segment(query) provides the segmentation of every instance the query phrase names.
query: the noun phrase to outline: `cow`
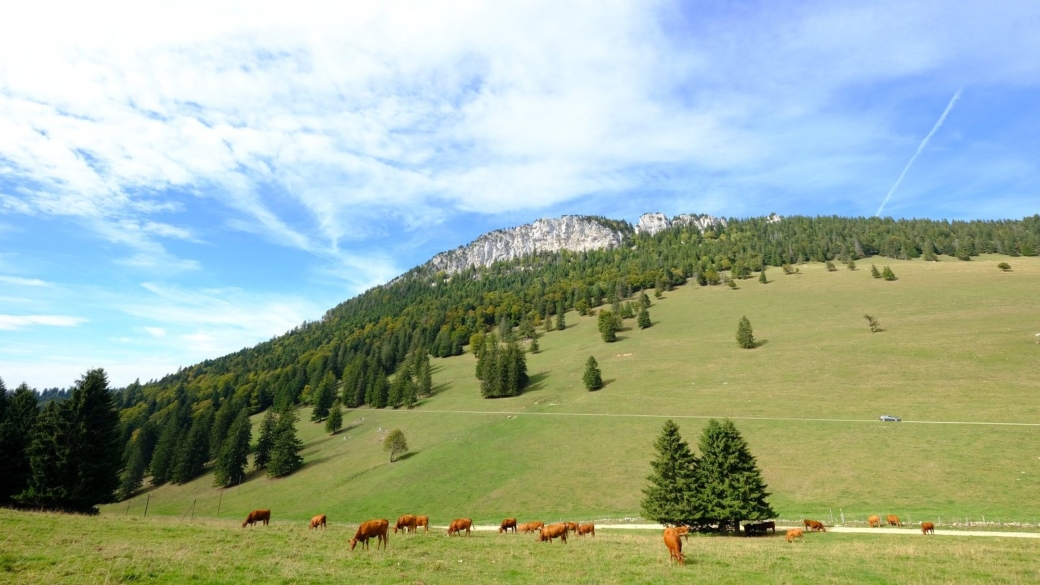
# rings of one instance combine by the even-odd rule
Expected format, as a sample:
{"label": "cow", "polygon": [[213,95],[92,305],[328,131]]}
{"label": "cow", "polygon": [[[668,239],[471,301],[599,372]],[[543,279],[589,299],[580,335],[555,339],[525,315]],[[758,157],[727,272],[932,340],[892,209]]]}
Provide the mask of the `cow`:
{"label": "cow", "polygon": [[377,551],[381,543],[385,550],[388,544],[388,537],[389,521],[385,518],[363,522],[356,531],[354,538],[350,542],[350,550],[354,550],[356,544],[360,541],[364,549],[368,549],[368,540],[373,537],[377,537]]}
{"label": "cow", "polygon": [[804,519],[803,523],[806,530],[815,532],[818,531],[827,532],[822,522],[817,521],[809,519]]}
{"label": "cow", "polygon": [[681,551],[682,547],[682,542],[680,536],[675,528],[669,527],[664,530],[663,537],[664,542],[669,551],[670,556],[669,561],[674,558],[680,566],[684,565],[684,557]]}
{"label": "cow", "polygon": [[921,529],[923,534],[926,535],[930,533],[934,535],[934,527],[935,529],[934,523],[930,522],[921,522]]}
{"label": "cow", "polygon": [[870,527],[881,527],[880,516],[876,515],[873,515],[868,518],[868,523]]}
{"label": "cow", "polygon": [[801,539],[803,538],[803,533],[802,529],[789,529],[786,534],[786,539],[788,543],[792,543],[796,538]]}
{"label": "cow", "polygon": [[424,527],[424,533],[428,533],[429,523],[428,516],[416,516],[416,530],[420,526]]}
{"label": "cow", "polygon": [[472,525],[471,519],[459,519],[453,520],[447,531],[448,536],[452,536],[454,534],[459,534],[461,537],[461,533],[464,529],[467,536],[469,536]]}
{"label": "cow", "polygon": [[311,518],[309,530],[314,529],[320,528],[325,529],[327,528],[327,519],[325,514],[321,514],[315,516]]}
{"label": "cow", "polygon": [[776,525],[774,521],[767,521],[760,523],[761,528],[762,526],[763,533],[768,529],[772,529],[773,535],[776,531]]}
{"label": "cow", "polygon": [[529,523],[528,522],[529,531],[540,531],[544,527],[544,523],[540,521],[534,521]]}
{"label": "cow", "polygon": [[515,534],[517,530],[517,523],[516,518],[508,518],[503,520],[501,524],[500,523],[499,533],[508,532],[511,528]]}
{"label": "cow", "polygon": [[417,519],[415,515],[407,514],[408,515],[403,515],[398,518],[394,528],[395,535],[399,529],[404,531],[407,533],[408,531],[415,532]]}
{"label": "cow", "polygon": [[569,532],[574,532],[576,533],[578,529],[578,523],[574,522],[564,522],[565,526],[566,525]]}
{"label": "cow", "polygon": [[568,527],[566,523],[558,523],[546,526],[543,526],[540,531],[540,542],[550,542],[557,537],[561,538],[562,542],[566,544],[567,540]]}
{"label": "cow", "polygon": [[893,526],[902,526],[902,525],[897,515],[887,515],[886,519],[888,525]]}
{"label": "cow", "polygon": [[530,523],[521,523],[523,524],[518,524],[517,529],[519,532],[524,533],[530,532]]}
{"label": "cow", "polygon": [[595,535],[595,528],[594,523],[587,523],[578,525],[578,530],[577,532],[579,536],[584,536],[588,534],[594,537]]}
{"label": "cow", "polygon": [[269,524],[271,512],[269,509],[258,509],[250,512],[245,521],[241,524],[244,529],[248,524],[251,528],[255,523],[262,522],[265,527]]}
{"label": "cow", "polygon": [[683,537],[687,539],[690,531],[690,527],[685,525],[681,526],[675,526],[674,528],[679,536]]}
{"label": "cow", "polygon": [[755,534],[766,534],[766,528],[764,523],[746,523],[744,527],[745,536],[749,537]]}

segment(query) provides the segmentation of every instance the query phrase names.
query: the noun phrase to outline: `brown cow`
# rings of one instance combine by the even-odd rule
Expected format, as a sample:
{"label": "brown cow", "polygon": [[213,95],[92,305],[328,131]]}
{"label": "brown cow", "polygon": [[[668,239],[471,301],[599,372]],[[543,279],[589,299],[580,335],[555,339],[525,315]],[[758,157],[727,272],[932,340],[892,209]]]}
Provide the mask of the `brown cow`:
{"label": "brown cow", "polygon": [[564,523],[567,527],[568,531],[576,533],[578,529],[578,523],[574,522],[564,522]]}
{"label": "brown cow", "polygon": [[416,516],[408,514],[407,515],[403,515],[398,518],[394,530],[395,535],[400,528],[400,530],[415,532],[417,520]]}
{"label": "brown cow", "polygon": [[682,547],[682,544],[680,536],[675,528],[669,527],[664,530],[663,536],[664,542],[669,551],[670,556],[669,561],[674,557],[680,566],[684,565],[684,557],[681,551]]}
{"label": "brown cow", "polygon": [[594,537],[595,535],[595,528],[594,523],[585,523],[578,526],[577,532],[579,536],[584,536],[588,534]]}
{"label": "brown cow", "polygon": [[310,529],[316,529],[319,527],[325,529],[327,528],[326,520],[326,515],[324,514],[313,516],[310,522]]}
{"label": "brown cow", "polygon": [[424,533],[428,533],[429,521],[427,516],[416,516],[416,531],[419,526],[424,527]]}
{"label": "brown cow", "polygon": [[271,511],[268,509],[258,509],[250,512],[245,521],[242,524],[243,529],[247,524],[252,527],[254,523],[262,522],[266,527],[269,523]]}
{"label": "brown cow", "polygon": [[793,542],[795,538],[799,538],[799,539],[803,538],[803,533],[802,529],[789,529],[786,534],[786,539],[788,543]]}
{"label": "brown cow", "polygon": [[529,523],[529,531],[540,531],[544,527],[544,523],[540,521],[534,521]]}
{"label": "brown cow", "polygon": [[930,522],[922,522],[921,527],[922,533],[926,535],[930,533],[934,535],[934,523]]}
{"label": "brown cow", "polygon": [[377,551],[381,543],[385,550],[388,544],[388,537],[389,521],[385,519],[378,519],[364,522],[360,525],[354,537],[350,542],[350,550],[354,550],[356,544],[360,541],[363,545],[363,549],[368,549],[368,540],[373,537],[377,537]]}
{"label": "brown cow", "polygon": [[776,525],[774,521],[767,521],[760,523],[760,525],[764,533],[768,529],[772,529],[774,535],[776,531]]}
{"label": "brown cow", "polygon": [[745,536],[749,537],[756,534],[766,534],[766,528],[765,523],[747,523],[743,525]]}
{"label": "brown cow", "polygon": [[461,534],[461,530],[465,530],[467,536],[469,536],[472,525],[471,519],[454,519],[448,529],[448,536],[452,536],[454,534]]}
{"label": "brown cow", "polygon": [[674,527],[674,528],[679,536],[689,539],[688,538],[690,530],[690,526],[678,526]]}
{"label": "brown cow", "polygon": [[515,534],[518,528],[516,518],[508,518],[503,520],[501,524],[499,529],[499,533],[508,532],[511,528]]}
{"label": "brown cow", "polygon": [[517,526],[517,530],[522,533],[525,533],[530,532],[530,523],[522,523]]}
{"label": "brown cow", "polygon": [[818,531],[827,532],[822,522],[817,521],[809,519],[805,519],[803,522],[805,529],[815,532]]}
{"label": "brown cow", "polygon": [[886,519],[888,525],[893,526],[902,526],[902,525],[897,515],[887,515]]}
{"label": "brown cow", "polygon": [[870,527],[880,527],[881,525],[880,517],[877,515],[873,515],[868,518],[868,523]]}
{"label": "brown cow", "polygon": [[566,544],[568,528],[566,523],[558,523],[546,526],[543,526],[540,531],[540,542],[549,542],[558,537]]}

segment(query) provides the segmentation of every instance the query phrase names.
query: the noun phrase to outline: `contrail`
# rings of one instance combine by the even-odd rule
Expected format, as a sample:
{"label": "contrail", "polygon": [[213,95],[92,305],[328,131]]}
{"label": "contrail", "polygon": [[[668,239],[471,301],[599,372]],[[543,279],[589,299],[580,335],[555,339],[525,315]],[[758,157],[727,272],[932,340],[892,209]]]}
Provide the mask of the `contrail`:
{"label": "contrail", "polygon": [[879,216],[883,209],[899,186],[910,168],[926,146],[932,137],[943,124],[946,118],[960,97],[963,89],[963,88],[957,90],[937,122],[922,141],[917,150],[899,176],[897,180],[884,199],[876,212],[875,217]]}

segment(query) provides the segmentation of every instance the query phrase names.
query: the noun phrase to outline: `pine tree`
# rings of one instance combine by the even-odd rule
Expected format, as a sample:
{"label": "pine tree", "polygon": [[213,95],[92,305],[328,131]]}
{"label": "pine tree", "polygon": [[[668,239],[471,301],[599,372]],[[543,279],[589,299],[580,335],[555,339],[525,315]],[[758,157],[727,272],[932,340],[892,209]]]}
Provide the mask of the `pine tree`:
{"label": "pine tree", "polygon": [[557,312],[556,329],[561,331],[566,328],[565,317],[564,315],[565,311],[563,303],[559,302],[557,305]]}
{"label": "pine tree", "polygon": [[408,447],[406,439],[403,433],[400,429],[394,429],[388,433],[384,440],[383,445],[384,450],[390,453],[390,463],[394,462],[397,456],[408,451]]}
{"label": "pine tree", "polygon": [[769,495],[754,457],[733,422],[727,419],[721,423],[711,418],[703,430],[699,444],[701,455],[697,468],[697,480],[699,487],[699,497],[705,518],[711,523],[718,523],[721,531],[726,525],[737,529],[742,521],[759,521],[777,516],[766,499]]}
{"label": "pine tree", "polygon": [[420,366],[419,365],[417,396],[428,396],[432,395],[432,376],[431,367],[428,356],[424,356]]}
{"label": "pine tree", "polygon": [[142,487],[144,475],[146,470],[145,454],[139,441],[133,441],[130,445],[130,454],[127,460],[126,468],[120,485],[118,499],[124,501],[132,497],[135,492]]}
{"label": "pine tree", "polygon": [[533,337],[529,345],[529,351],[532,353],[538,353],[540,350],[540,348],[537,337]]}
{"label": "pine tree", "polygon": [[259,437],[256,452],[254,459],[254,469],[260,469],[265,468],[270,462],[275,436],[277,422],[273,408],[268,410],[261,424]]}
{"label": "pine tree", "polygon": [[872,264],[871,267],[871,273],[872,277],[876,279],[880,279],[882,276],[880,272],[876,267],[877,266]]}
{"label": "pine tree", "polygon": [[854,260],[850,259],[848,263],[847,262],[847,267],[849,271],[855,271],[856,269],[856,264]]}
{"label": "pine tree", "polygon": [[214,486],[228,487],[242,482],[245,477],[245,471],[248,464],[248,457],[252,432],[248,409],[242,407],[233,423],[218,455],[214,471]]}
{"label": "pine tree", "polygon": [[598,316],[598,328],[601,334],[601,338],[606,342],[614,342],[617,340],[616,333],[620,328],[618,323],[619,319],[615,314],[610,311],[605,310],[601,310]]}
{"label": "pine tree", "polygon": [[651,302],[648,296],[645,291],[641,291],[639,301],[641,307],[645,308],[649,308]]}
{"label": "pine tree", "polygon": [[637,321],[638,326],[642,329],[650,328],[652,324],[649,314],[648,309],[644,306],[640,308],[640,309]]}
{"label": "pine tree", "polygon": [[761,284],[767,284],[769,283],[768,279],[766,275],[766,269],[763,267],[762,271],[760,273],[759,279],[758,279]]}
{"label": "pine tree", "polygon": [[154,450],[150,466],[153,485],[160,485],[169,481],[172,477],[176,464],[178,448],[185,431],[181,424],[181,417],[175,411],[167,420],[163,427]]}
{"label": "pine tree", "polygon": [[122,466],[122,448],[119,429],[120,421],[113,395],[109,390],[107,376],[102,368],[89,371],[78,381],[69,399],[48,410],[38,418],[30,451],[30,463],[32,474],[27,489],[17,498],[23,502],[37,507],[83,512],[95,511],[97,505],[116,502],[116,491],[120,484],[119,472]]}
{"label": "pine tree", "polygon": [[343,419],[343,411],[339,402],[336,402],[333,406],[327,419],[326,418],[325,431],[331,435],[335,435],[342,427]]}
{"label": "pine tree", "polygon": [[179,484],[187,483],[204,472],[206,463],[209,459],[209,440],[214,416],[212,410],[206,409],[196,416],[187,435],[186,440],[181,447],[178,457],[177,464],[172,477],[173,482]]}
{"label": "pine tree", "polygon": [[313,396],[313,402],[314,406],[312,411],[311,420],[315,422],[323,420],[328,414],[330,408],[336,397],[336,381],[335,374],[330,370],[323,375]]}
{"label": "pine tree", "polygon": [[277,421],[275,426],[270,461],[267,468],[267,477],[281,477],[291,474],[303,465],[303,459],[299,454],[303,447],[303,443],[298,437],[296,431],[296,424],[298,420],[298,414],[294,406],[290,405],[281,410],[278,414]]}
{"label": "pine tree", "polygon": [[756,346],[751,325],[746,316],[743,316],[739,323],[736,338],[740,347],[746,349],[750,349]]}
{"label": "pine tree", "polygon": [[889,266],[884,266],[882,273],[882,278],[887,281],[892,281],[896,280],[896,276]]}
{"label": "pine tree", "polygon": [[8,394],[0,379],[0,395],[5,404],[0,415],[0,471],[0,505],[12,502],[14,497],[26,489],[31,472],[28,449],[30,444],[33,427],[39,414],[36,394],[26,383],[20,384],[13,394]]}
{"label": "pine tree", "polygon": [[407,382],[410,378],[406,371],[399,371],[393,382],[390,386],[387,405],[393,408],[399,408],[403,403]]}
{"label": "pine tree", "polygon": [[655,441],[654,446],[657,452],[657,458],[651,462],[652,472],[647,478],[649,485],[643,489],[642,514],[645,518],[664,524],[677,525],[703,525],[702,516],[698,498],[699,487],[697,479],[697,460],[686,441],[682,439],[677,425],[669,419],[665,423],[660,436]]}
{"label": "pine tree", "polygon": [[410,409],[417,405],[417,388],[410,375],[405,377],[405,384],[403,396],[403,405]]}
{"label": "pine tree", "polygon": [[597,362],[593,356],[589,356],[586,362],[583,377],[584,384],[587,390],[592,391],[600,389],[603,385],[602,377]]}

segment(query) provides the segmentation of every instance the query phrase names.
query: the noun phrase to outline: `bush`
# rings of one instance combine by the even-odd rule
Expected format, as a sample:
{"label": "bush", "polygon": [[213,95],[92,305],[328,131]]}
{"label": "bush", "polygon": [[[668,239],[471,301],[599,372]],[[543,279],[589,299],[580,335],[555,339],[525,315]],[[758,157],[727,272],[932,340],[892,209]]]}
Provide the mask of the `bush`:
{"label": "bush", "polygon": [[871,267],[871,276],[876,279],[881,278],[881,274],[880,271],[875,267],[877,266],[872,264]]}
{"label": "bush", "polygon": [[590,356],[586,362],[585,369],[583,376],[583,381],[587,390],[592,391],[600,389],[603,385],[602,377],[597,362],[593,356]]}
{"label": "bush", "polygon": [[885,266],[883,270],[882,275],[883,279],[887,281],[893,281],[897,279],[894,273],[889,266]]}
{"label": "bush", "polygon": [[744,315],[739,322],[736,338],[740,347],[746,349],[750,349],[755,347],[755,342],[751,325],[748,319]]}
{"label": "bush", "polygon": [[997,268],[1005,272],[1009,271],[1011,270],[1011,266],[1006,262],[1000,262],[997,266]]}
{"label": "bush", "polygon": [[879,321],[877,318],[869,314],[865,314],[864,317],[867,321],[871,332],[876,333],[881,331]]}

